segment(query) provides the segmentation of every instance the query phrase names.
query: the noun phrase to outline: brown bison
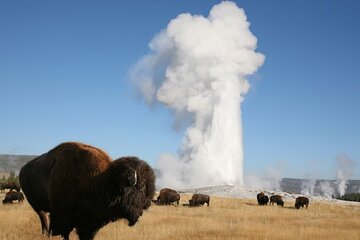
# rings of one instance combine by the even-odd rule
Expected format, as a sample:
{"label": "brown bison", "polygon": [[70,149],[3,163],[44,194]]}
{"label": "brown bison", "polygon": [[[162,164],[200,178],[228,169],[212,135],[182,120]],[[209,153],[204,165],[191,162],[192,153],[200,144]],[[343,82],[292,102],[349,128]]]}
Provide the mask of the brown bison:
{"label": "brown bison", "polygon": [[269,201],[268,195],[267,197],[262,191],[261,193],[257,194],[257,200],[259,205],[267,205],[267,204]]}
{"label": "brown bison", "polygon": [[177,206],[178,204],[179,206],[180,196],[175,190],[167,188],[163,188],[165,189],[161,189],[158,197],[157,198],[156,203],[160,205],[167,205],[171,204],[175,202],[177,202]]}
{"label": "brown bison", "polygon": [[0,184],[0,190],[2,191],[6,189],[9,189],[9,191],[16,190],[18,192],[20,191],[20,187],[18,183],[14,182],[4,182]]}
{"label": "brown bison", "polygon": [[193,194],[192,198],[189,201],[189,206],[195,206],[204,205],[206,202],[207,206],[209,206],[210,200],[210,196],[205,194]]}
{"label": "brown bison", "polygon": [[4,204],[12,203],[12,202],[17,200],[20,203],[22,203],[24,199],[24,196],[22,192],[19,192],[11,191],[7,193],[6,192],[4,200],[1,202]]}
{"label": "brown bison", "polygon": [[[142,214],[144,209],[149,207],[155,191],[155,178],[153,170],[146,162],[134,157],[123,157],[114,161],[102,150],[85,144],[73,142],[67,142],[32,160],[22,167],[19,175],[21,186],[30,204],[39,216],[43,233],[54,235],[60,235],[65,239],[69,239],[70,232],[75,228],[80,240],[93,239],[98,230],[108,223],[121,218],[128,219],[128,226],[133,226]],[[51,214],[49,223],[46,213]]]}
{"label": "brown bison", "polygon": [[275,202],[278,206],[279,205],[283,207],[284,206],[284,202],[283,201],[282,196],[278,195],[274,195],[270,197],[270,203],[272,206]]}
{"label": "brown bison", "polygon": [[300,206],[302,209],[305,205],[307,209],[309,204],[309,199],[306,197],[304,197],[300,196],[302,197],[297,197],[295,201],[295,207],[296,209],[300,209]]}

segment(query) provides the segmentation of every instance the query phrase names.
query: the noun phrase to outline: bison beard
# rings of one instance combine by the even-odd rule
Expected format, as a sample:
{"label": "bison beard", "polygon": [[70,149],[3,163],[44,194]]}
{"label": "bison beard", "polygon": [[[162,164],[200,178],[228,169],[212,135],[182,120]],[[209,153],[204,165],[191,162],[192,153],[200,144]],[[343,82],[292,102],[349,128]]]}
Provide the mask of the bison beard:
{"label": "bison beard", "polygon": [[[27,163],[20,171],[20,184],[30,204],[39,216],[43,233],[54,235],[62,235],[64,239],[68,239],[71,231],[74,227],[81,240],[92,239],[100,228],[110,222],[123,218],[128,220],[129,226],[133,226],[142,214],[144,209],[149,207],[155,191],[155,178],[153,170],[147,163],[135,157],[125,157],[112,161],[108,155],[100,149],[80,143],[68,142],[60,145],[39,157]],[[47,219],[45,212],[50,212],[50,225]]]}

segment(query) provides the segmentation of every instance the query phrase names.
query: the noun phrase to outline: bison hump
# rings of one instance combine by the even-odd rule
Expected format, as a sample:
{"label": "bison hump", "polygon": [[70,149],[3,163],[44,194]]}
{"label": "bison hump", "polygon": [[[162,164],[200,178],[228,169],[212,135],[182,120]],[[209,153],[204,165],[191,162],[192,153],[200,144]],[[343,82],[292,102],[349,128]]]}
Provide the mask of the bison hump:
{"label": "bison hump", "polygon": [[49,192],[52,198],[65,198],[64,193],[74,198],[80,194],[88,191],[91,186],[91,182],[94,178],[102,173],[107,169],[111,162],[111,158],[102,150],[89,145],[73,142],[68,142],[60,145],[51,151],[48,157],[55,159],[55,163],[49,175]]}

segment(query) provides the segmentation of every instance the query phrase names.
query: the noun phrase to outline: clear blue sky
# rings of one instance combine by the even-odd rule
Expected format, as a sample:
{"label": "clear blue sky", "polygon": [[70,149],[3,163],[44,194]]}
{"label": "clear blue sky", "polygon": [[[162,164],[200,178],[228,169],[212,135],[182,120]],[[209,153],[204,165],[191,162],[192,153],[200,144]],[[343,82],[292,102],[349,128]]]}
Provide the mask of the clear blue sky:
{"label": "clear blue sky", "polygon": [[[125,155],[137,155],[155,166],[158,156],[163,153],[175,153],[181,144],[183,132],[172,130],[173,119],[169,112],[161,106],[150,109],[138,99],[127,79],[128,70],[138,59],[149,51],[148,44],[153,37],[180,13],[188,12],[207,16],[212,6],[220,2],[208,0],[158,1],[46,1],[14,1],[0,1],[0,153],[15,154],[42,154],[63,141],[81,141],[103,148],[114,158]],[[360,0],[334,0],[300,1],[278,0],[274,1],[246,0],[235,2],[243,8],[251,24],[251,30],[258,39],[258,51],[266,55],[265,63],[251,80],[252,87],[242,106],[244,134],[245,172],[260,174],[270,168],[281,166],[284,177],[302,177],[310,175],[325,178],[334,178],[336,174],[336,156],[344,154],[357,163],[354,169],[354,178],[360,179],[360,13]]]}

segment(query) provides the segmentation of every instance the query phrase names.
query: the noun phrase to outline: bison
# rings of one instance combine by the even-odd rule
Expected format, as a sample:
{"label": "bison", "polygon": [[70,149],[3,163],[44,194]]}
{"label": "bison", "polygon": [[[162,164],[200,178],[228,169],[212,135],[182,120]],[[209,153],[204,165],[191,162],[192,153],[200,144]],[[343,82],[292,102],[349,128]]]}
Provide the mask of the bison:
{"label": "bison", "polygon": [[9,191],[9,192],[5,194],[5,197],[3,201],[1,202],[4,204],[12,203],[12,202],[17,200],[20,203],[22,203],[24,199],[24,196],[22,192]]}
{"label": "bison", "polygon": [[175,190],[167,188],[163,188],[165,189],[161,189],[158,197],[157,198],[156,203],[162,205],[167,205],[171,204],[175,202],[177,202],[177,206],[178,204],[179,206],[180,196]]}
{"label": "bison", "polygon": [[207,206],[209,206],[210,200],[210,196],[205,194],[193,194],[192,198],[189,201],[189,206],[195,206],[204,205],[206,202]]}
{"label": "bison", "polygon": [[[20,171],[20,184],[28,201],[40,218],[42,232],[51,235],[60,235],[65,239],[69,239],[70,232],[75,228],[80,240],[93,239],[98,230],[108,223],[123,218],[128,220],[128,226],[133,226],[142,214],[144,209],[149,207],[155,191],[155,176],[153,170],[146,162],[134,157],[123,157],[114,161],[101,149],[88,145],[76,142],[67,142],[59,145],[48,152],[32,160],[23,166]],[[50,215],[49,223],[46,212]]]}
{"label": "bison", "polygon": [[283,196],[278,195],[274,195],[270,197],[270,203],[272,206],[275,202],[278,206],[279,205],[283,207],[284,203],[282,197]]}
{"label": "bison", "polygon": [[308,208],[309,203],[309,199],[307,197],[299,196],[301,197],[297,197],[295,201],[295,207],[296,209],[300,209],[300,207],[303,208],[305,204],[306,208]]}
{"label": "bison", "polygon": [[267,204],[269,201],[268,195],[267,197],[262,191],[261,193],[257,194],[257,200],[259,205],[267,205]]}
{"label": "bison", "polygon": [[18,192],[20,191],[20,187],[18,183],[14,182],[4,182],[0,184],[0,190],[10,189],[9,190],[9,191],[16,190]]}

